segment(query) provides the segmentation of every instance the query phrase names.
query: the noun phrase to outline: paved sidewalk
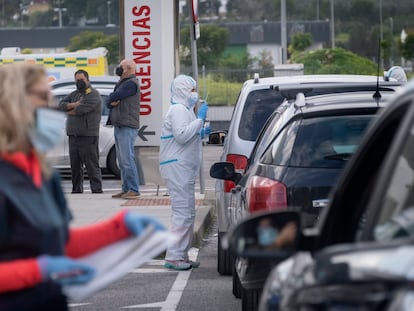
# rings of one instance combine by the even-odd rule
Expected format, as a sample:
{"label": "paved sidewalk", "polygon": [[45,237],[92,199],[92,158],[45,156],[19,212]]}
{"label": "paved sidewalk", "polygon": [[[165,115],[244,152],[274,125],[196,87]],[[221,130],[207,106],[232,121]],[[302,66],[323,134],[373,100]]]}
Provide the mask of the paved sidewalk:
{"label": "paved sidewalk", "polygon": [[[131,200],[115,199],[111,197],[116,191],[106,191],[101,194],[93,194],[89,192],[85,192],[81,194],[76,194],[66,193],[67,200],[74,217],[71,225],[78,226],[96,222],[107,218],[125,208],[145,214],[151,215],[155,217],[168,228],[170,227],[171,208],[169,197],[164,195],[162,191],[157,197],[156,191],[145,191],[146,186],[141,186],[139,190],[144,190],[139,198]],[[200,245],[205,231],[210,224],[215,214],[215,206],[214,191],[206,191],[205,194],[196,193],[196,220],[194,229],[195,235],[194,242],[194,246]]]}

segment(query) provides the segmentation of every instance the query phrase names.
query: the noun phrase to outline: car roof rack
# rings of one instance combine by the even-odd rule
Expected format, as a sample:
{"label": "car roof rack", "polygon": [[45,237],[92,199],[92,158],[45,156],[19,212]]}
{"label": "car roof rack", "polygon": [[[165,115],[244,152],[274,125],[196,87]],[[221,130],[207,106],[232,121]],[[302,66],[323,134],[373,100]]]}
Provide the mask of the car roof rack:
{"label": "car roof rack", "polygon": [[343,83],[324,83],[294,84],[278,86],[276,89],[280,92],[282,96],[289,100],[296,99],[297,93],[302,93],[305,97],[330,94],[336,93],[359,92],[373,92],[373,95],[375,91],[384,92],[393,92],[399,87],[405,84],[400,82],[393,81],[391,82],[381,82],[378,87],[376,82]]}

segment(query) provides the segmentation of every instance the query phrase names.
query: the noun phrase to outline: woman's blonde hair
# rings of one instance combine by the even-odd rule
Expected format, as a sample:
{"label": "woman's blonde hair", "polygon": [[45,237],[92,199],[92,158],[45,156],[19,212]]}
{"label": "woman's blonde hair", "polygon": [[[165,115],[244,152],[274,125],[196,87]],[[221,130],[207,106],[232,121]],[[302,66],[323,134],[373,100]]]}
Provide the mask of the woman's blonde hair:
{"label": "woman's blonde hair", "polygon": [[[10,153],[22,151],[22,143],[26,142],[28,138],[28,132],[34,125],[34,108],[28,99],[27,94],[31,87],[47,74],[43,66],[28,64],[10,64],[10,65],[0,65],[0,153]],[[42,167],[45,174],[48,170],[47,167],[41,157]]]}

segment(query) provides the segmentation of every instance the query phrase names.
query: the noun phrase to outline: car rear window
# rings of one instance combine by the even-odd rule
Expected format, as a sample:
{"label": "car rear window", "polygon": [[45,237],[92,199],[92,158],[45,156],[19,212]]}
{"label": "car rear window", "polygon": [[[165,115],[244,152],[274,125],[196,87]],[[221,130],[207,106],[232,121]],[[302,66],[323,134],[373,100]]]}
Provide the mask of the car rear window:
{"label": "car rear window", "polygon": [[319,117],[310,119],[296,120],[282,130],[265,153],[262,159],[263,163],[282,166],[322,168],[342,168],[346,162],[354,152],[358,146],[363,134],[374,115],[353,115],[351,116]]}
{"label": "car rear window", "polygon": [[238,133],[241,139],[251,141],[256,141],[261,129],[268,118],[277,107],[284,101],[284,97],[277,91],[272,89],[263,89],[261,90],[256,90],[249,93],[245,103],[240,121]]}
{"label": "car rear window", "polygon": [[297,167],[334,168],[342,168],[346,162],[354,152],[360,143],[362,136],[371,120],[373,119],[374,115],[353,115],[351,116],[346,116],[324,117],[302,120],[301,124],[298,130],[289,165]]}

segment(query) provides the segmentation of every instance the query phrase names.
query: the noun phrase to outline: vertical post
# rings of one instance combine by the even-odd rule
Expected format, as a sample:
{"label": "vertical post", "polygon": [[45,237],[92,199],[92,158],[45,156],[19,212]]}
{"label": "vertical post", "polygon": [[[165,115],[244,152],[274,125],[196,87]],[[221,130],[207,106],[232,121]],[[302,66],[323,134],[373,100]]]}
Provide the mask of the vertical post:
{"label": "vertical post", "polygon": [[125,43],[124,45],[125,39],[125,15],[124,11],[125,7],[125,0],[120,0],[119,3],[119,15],[120,35],[120,48],[119,53],[120,59],[119,61],[125,58]]}
{"label": "vertical post", "polygon": [[286,11],[286,0],[281,0],[281,36],[282,56],[282,64],[285,64],[287,60],[287,30]]}
{"label": "vertical post", "polygon": [[394,28],[393,17],[390,17],[390,22],[391,40],[391,46],[390,61],[389,63],[390,67],[394,65],[394,35],[393,37]]}
{"label": "vertical post", "polygon": [[330,0],[330,4],[331,26],[331,47],[334,48],[335,48],[335,32],[334,9],[334,0]]}
{"label": "vertical post", "polygon": [[[382,45],[384,39],[383,36],[383,25],[382,8],[382,0],[379,0],[379,9],[380,27],[380,41]],[[385,53],[381,53],[381,59],[379,60],[382,68],[384,68],[384,59],[383,54]],[[380,49],[382,49],[381,44],[379,48]]]}
{"label": "vertical post", "polygon": [[62,1],[58,0],[58,14],[59,24],[59,28],[62,28],[62,15],[61,2]]}
{"label": "vertical post", "polygon": [[[191,27],[190,31],[191,37],[191,46],[192,60],[192,64],[193,78],[198,82],[198,70],[197,49],[197,42],[196,44],[198,28],[198,20],[197,22],[198,16],[198,6],[197,9],[194,5],[196,1],[198,4],[198,0],[189,0],[189,5],[191,9],[190,12]],[[199,175],[200,181],[200,193],[204,195],[205,189],[205,183],[203,169],[202,165],[203,163],[203,152],[202,154],[202,158]]]}
{"label": "vertical post", "polygon": [[107,24],[111,24],[111,20],[110,9],[111,1],[107,1]]}
{"label": "vertical post", "polygon": [[319,0],[316,0],[316,19],[318,22],[320,17],[319,16],[319,10],[320,12],[319,7]]}

